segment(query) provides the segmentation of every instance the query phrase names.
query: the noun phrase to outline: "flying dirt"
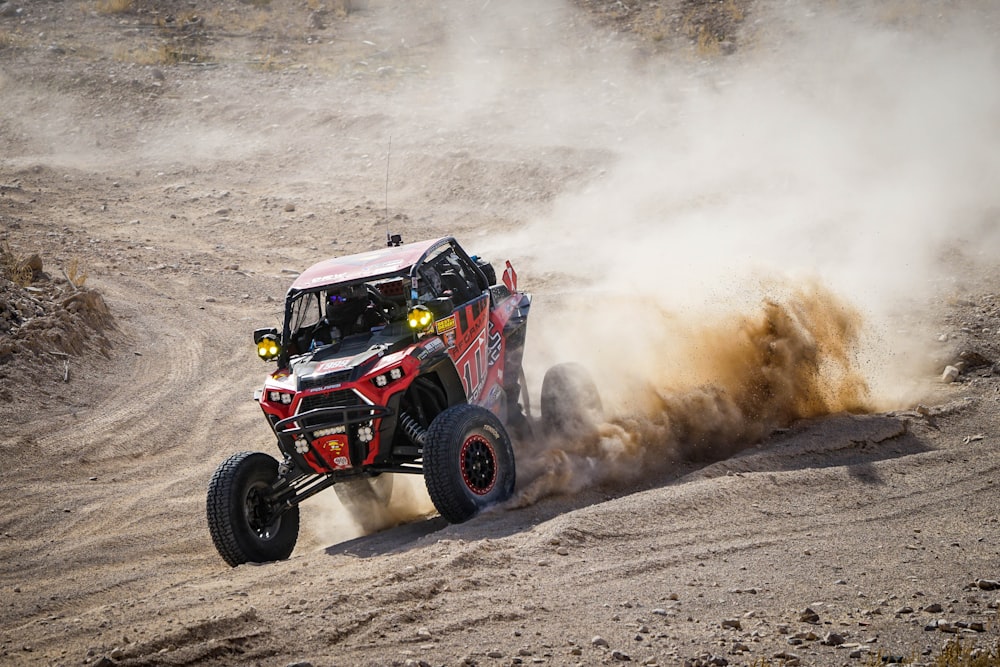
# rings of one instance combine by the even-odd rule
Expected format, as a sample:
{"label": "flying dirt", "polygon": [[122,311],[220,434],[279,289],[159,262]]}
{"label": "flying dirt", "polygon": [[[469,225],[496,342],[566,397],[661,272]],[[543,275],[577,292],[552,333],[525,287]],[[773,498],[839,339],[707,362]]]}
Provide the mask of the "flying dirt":
{"label": "flying dirt", "polygon": [[[574,493],[592,484],[626,484],[648,475],[658,475],[683,461],[711,462],[726,458],[793,422],[841,412],[862,413],[872,410],[867,384],[857,365],[861,314],[820,287],[796,288],[784,302],[766,301],[755,314],[727,317],[717,322],[704,322],[690,328],[668,313],[659,313],[662,322],[646,330],[658,332],[642,342],[648,355],[645,369],[611,386],[632,385],[625,395],[604,397],[619,408],[615,417],[568,441],[548,441],[537,451],[518,461],[530,481],[520,490],[517,505],[525,505],[552,493]],[[632,319],[627,312],[612,313],[618,322]]]}

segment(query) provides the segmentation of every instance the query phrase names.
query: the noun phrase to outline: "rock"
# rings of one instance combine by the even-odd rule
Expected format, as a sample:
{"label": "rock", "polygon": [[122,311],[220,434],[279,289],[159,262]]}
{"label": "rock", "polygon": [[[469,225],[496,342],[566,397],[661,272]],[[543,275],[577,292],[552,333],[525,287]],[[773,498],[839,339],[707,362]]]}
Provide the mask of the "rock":
{"label": "rock", "polygon": [[504,653],[498,650],[492,650],[487,653],[487,657],[494,659],[500,659],[504,657]]}
{"label": "rock", "polygon": [[627,662],[632,660],[630,655],[620,650],[614,650],[611,655],[612,659],[616,661]]}
{"label": "rock", "polygon": [[962,363],[962,369],[966,372],[978,369],[992,366],[994,362],[976,350],[970,349],[964,349],[958,353],[959,364]]}
{"label": "rock", "polygon": [[914,610],[909,606],[903,606],[896,610],[895,614],[899,615],[908,614],[912,614]]}
{"label": "rock", "polygon": [[285,212],[293,212],[297,209],[296,208],[294,203],[289,202],[285,204],[284,209]]}
{"label": "rock", "polygon": [[422,627],[417,630],[417,637],[423,639],[427,639],[433,637],[429,629],[425,627]]}
{"label": "rock", "polygon": [[5,2],[0,5],[0,16],[5,17],[11,17],[21,13],[21,9],[16,7],[10,2]]}
{"label": "rock", "polygon": [[735,653],[749,652],[750,650],[749,646],[743,643],[738,642],[732,646],[732,651]]}
{"label": "rock", "polygon": [[995,580],[981,579],[976,579],[975,584],[979,589],[984,590],[996,590],[1000,589],[1000,581]]}
{"label": "rock", "polygon": [[285,667],[314,667],[312,663],[308,661],[297,661],[289,664]]}
{"label": "rock", "polygon": [[596,636],[592,638],[591,643],[594,646],[608,648],[609,644],[607,640],[600,636]]}
{"label": "rock", "polygon": [[956,381],[959,375],[959,371],[955,366],[947,365],[944,370],[941,377],[942,382],[949,383]]}
{"label": "rock", "polygon": [[938,603],[933,603],[922,608],[923,612],[934,614],[941,613],[943,609],[942,605]]}
{"label": "rock", "polygon": [[740,630],[742,629],[741,623],[739,619],[724,619],[721,623],[721,627],[725,629],[729,629]]}
{"label": "rock", "polygon": [[567,556],[569,555],[569,551],[566,547],[562,546],[561,546],[556,549],[556,554],[562,556]]}
{"label": "rock", "polygon": [[818,624],[820,620],[819,614],[807,606],[799,615],[799,621],[814,624]]}
{"label": "rock", "polygon": [[849,658],[855,659],[859,659],[861,658],[863,653],[861,649],[857,648],[858,649],[853,649],[849,654]]}
{"label": "rock", "polygon": [[823,638],[821,644],[829,646],[839,646],[845,642],[845,638],[841,635],[837,633],[833,632],[828,632]]}
{"label": "rock", "polygon": [[800,659],[798,655],[794,653],[783,651],[773,654],[774,659],[783,661],[784,665],[788,667],[792,667],[800,664]]}

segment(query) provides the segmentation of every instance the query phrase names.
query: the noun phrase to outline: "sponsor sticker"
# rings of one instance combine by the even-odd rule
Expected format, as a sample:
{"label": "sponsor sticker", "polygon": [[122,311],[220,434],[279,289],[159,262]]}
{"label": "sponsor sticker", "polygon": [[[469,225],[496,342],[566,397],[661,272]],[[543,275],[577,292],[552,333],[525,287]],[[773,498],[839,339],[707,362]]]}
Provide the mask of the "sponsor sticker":
{"label": "sponsor sticker", "polygon": [[328,452],[336,456],[342,454],[347,445],[346,435],[340,434],[329,437],[328,439],[321,439],[318,443],[319,446]]}
{"label": "sponsor sticker", "polygon": [[502,346],[502,335],[497,331],[491,331],[489,341],[488,360],[489,366],[495,365],[499,360],[501,356]]}
{"label": "sponsor sticker", "polygon": [[338,456],[333,461],[334,465],[340,467],[348,467],[349,463],[348,459],[342,456]]}
{"label": "sponsor sticker", "polygon": [[351,359],[349,358],[343,358],[341,359],[336,359],[322,362],[318,365],[313,374],[318,375],[335,370],[341,369],[349,366]]}
{"label": "sponsor sticker", "polygon": [[493,427],[489,424],[483,424],[483,430],[491,434],[494,438],[499,439],[501,438],[499,432]]}
{"label": "sponsor sticker", "polygon": [[439,338],[431,338],[423,348],[429,353],[433,353],[445,349],[445,345],[443,341]]}
{"label": "sponsor sticker", "polygon": [[454,315],[442,319],[435,322],[435,328],[438,334],[454,330],[456,327],[456,319]]}

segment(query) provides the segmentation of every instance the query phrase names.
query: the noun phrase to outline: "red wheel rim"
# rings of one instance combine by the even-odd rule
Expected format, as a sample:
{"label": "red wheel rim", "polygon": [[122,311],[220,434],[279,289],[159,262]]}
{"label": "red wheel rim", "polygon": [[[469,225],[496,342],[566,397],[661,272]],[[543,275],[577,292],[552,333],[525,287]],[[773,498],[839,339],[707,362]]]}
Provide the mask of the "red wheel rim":
{"label": "red wheel rim", "polygon": [[476,434],[468,437],[463,443],[460,453],[460,465],[463,479],[468,489],[477,495],[487,495],[495,485],[497,477],[497,462],[495,452],[491,443],[481,435]]}

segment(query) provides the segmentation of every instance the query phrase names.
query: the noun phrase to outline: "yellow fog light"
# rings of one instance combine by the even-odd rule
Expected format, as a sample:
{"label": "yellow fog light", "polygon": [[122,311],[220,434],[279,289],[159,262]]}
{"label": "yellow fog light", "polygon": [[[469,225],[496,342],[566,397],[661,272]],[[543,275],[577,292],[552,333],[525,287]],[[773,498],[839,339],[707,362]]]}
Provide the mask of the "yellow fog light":
{"label": "yellow fog light", "polygon": [[426,306],[418,305],[412,308],[408,314],[408,324],[410,328],[416,331],[422,331],[430,327],[433,321],[433,314]]}
{"label": "yellow fog light", "polygon": [[260,340],[257,344],[257,351],[258,355],[262,360],[269,361],[278,357],[280,353],[280,345],[275,338],[269,336]]}

